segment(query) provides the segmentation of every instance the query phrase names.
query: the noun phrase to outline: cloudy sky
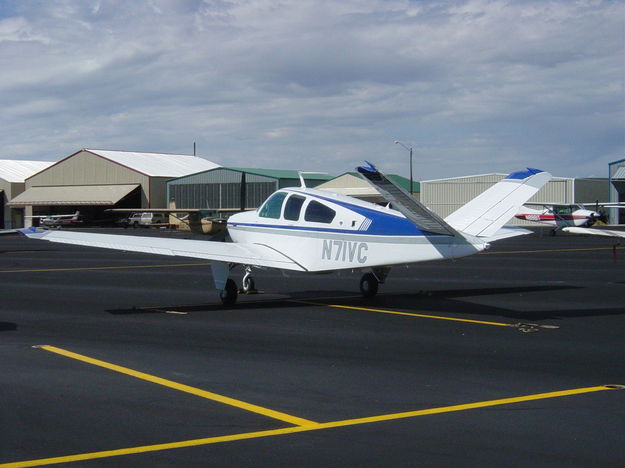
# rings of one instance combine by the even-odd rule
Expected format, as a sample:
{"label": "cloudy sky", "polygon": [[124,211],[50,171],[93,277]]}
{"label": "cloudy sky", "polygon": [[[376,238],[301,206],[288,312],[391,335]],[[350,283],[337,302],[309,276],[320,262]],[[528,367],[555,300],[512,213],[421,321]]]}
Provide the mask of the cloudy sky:
{"label": "cloudy sky", "polygon": [[623,77],[625,1],[515,1],[327,0],[58,0],[0,0],[0,159],[57,160],[85,147],[90,148],[192,154],[194,141],[199,155],[222,165],[326,171],[338,175],[369,159],[385,171],[408,175],[409,151],[394,143],[395,139],[414,146],[414,179],[427,179],[538,167],[560,176],[607,176],[607,162],[625,158]]}

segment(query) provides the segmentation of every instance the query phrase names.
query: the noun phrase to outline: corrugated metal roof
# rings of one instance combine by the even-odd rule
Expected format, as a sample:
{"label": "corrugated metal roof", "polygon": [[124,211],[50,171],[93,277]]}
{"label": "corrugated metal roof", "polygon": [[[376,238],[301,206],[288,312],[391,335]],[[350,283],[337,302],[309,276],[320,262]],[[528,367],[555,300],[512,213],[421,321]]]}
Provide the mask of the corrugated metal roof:
{"label": "corrugated metal roof", "polygon": [[612,179],[625,179],[625,166],[621,166],[620,168],[619,166],[616,170],[612,175]]}
{"label": "corrugated metal roof", "polygon": [[21,183],[25,181],[25,179],[37,173],[53,164],[53,162],[47,161],[37,161],[15,160],[0,160],[0,178],[12,183]]}
{"label": "corrugated metal roof", "polygon": [[136,152],[90,149],[84,149],[84,150],[112,161],[128,168],[152,177],[179,177],[195,173],[220,167],[219,165],[203,158],[189,155]]}
{"label": "corrugated metal roof", "polygon": [[[333,178],[324,184],[317,187],[322,189],[326,187],[336,188],[338,183],[342,189],[353,188],[362,188],[366,190],[354,190],[353,193],[367,193],[367,189],[371,187],[369,183],[360,177],[360,175],[356,172],[347,172],[337,177]],[[410,191],[410,182],[407,178],[394,174],[386,174],[387,177],[407,191]],[[413,180],[413,193],[420,193],[420,183]],[[373,187],[369,192],[375,194],[379,193]],[[336,181],[336,184],[332,183]]]}
{"label": "corrugated metal roof", "polygon": [[54,205],[59,206],[88,205],[104,205],[108,206],[113,205],[139,186],[138,184],[126,184],[124,185],[98,185],[76,186],[55,186],[31,187],[11,200],[8,204],[10,206],[43,206]]}
{"label": "corrugated metal roof", "polygon": [[[246,168],[228,167],[225,169],[230,169],[251,174],[280,179],[299,179],[299,170],[266,169],[254,168]],[[304,178],[308,180],[329,180],[335,177],[330,175],[321,173],[304,173]]]}

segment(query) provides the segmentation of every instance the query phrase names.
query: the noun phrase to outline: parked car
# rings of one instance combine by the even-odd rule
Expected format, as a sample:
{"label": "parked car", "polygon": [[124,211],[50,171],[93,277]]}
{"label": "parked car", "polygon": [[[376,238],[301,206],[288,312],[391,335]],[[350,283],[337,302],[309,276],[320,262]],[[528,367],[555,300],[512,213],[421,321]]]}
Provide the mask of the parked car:
{"label": "parked car", "polygon": [[130,226],[131,227],[135,228],[139,227],[141,219],[142,213],[132,213],[126,220],[126,227]]}
{"label": "parked car", "polygon": [[139,225],[143,227],[148,227],[152,225],[164,224],[168,224],[168,216],[164,213],[159,213],[145,212],[141,214]]}

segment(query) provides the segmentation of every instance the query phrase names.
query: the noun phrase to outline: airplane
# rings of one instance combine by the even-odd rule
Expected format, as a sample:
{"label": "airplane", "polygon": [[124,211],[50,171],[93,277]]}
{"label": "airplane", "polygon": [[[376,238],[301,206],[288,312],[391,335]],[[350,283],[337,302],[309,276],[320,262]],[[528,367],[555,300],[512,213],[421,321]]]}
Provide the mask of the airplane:
{"label": "airplane", "polygon": [[[547,224],[555,227],[551,232],[553,236],[557,230],[563,227],[589,227],[595,224],[597,221],[605,219],[605,215],[599,211],[599,206],[606,207],[611,207],[611,204],[605,203],[568,204],[550,203],[535,203],[525,203],[514,216],[519,219]],[[586,206],[595,206],[595,210],[586,209]],[[538,206],[543,209],[533,209],[528,207],[530,206]]]}
{"label": "airplane", "polygon": [[362,177],[375,187],[394,208],[386,207],[345,196],[306,187],[303,181],[301,187],[283,188],[273,193],[257,210],[238,213],[229,217],[226,229],[232,242],[133,236],[61,231],[43,231],[32,228],[20,230],[26,237],[54,242],[165,255],[183,256],[210,260],[214,283],[224,305],[234,305],[239,291],[230,271],[237,266],[243,267],[242,293],[255,291],[252,268],[267,268],[314,273],[325,273],[350,270],[363,272],[360,282],[360,292],[365,297],[373,297],[378,291],[378,285],[384,283],[392,267],[427,261],[459,258],[487,250],[491,242],[532,232],[518,227],[504,227],[524,203],[551,179],[551,174],[537,169],[514,172],[445,218],[441,218],[388,178],[368,161],[366,166],[356,168]]}
{"label": "airplane", "polygon": [[32,218],[39,219],[43,226],[60,228],[64,226],[80,225],[84,223],[84,220],[79,211],[74,212],[76,213],[70,214],[56,214],[40,215],[26,216],[26,218]]}

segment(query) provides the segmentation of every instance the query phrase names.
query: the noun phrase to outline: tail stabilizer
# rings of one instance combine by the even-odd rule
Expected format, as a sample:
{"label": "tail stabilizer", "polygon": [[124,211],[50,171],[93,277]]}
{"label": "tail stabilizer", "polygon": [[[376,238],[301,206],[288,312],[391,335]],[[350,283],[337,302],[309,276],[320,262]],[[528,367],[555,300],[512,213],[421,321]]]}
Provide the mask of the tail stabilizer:
{"label": "tail stabilizer", "polygon": [[512,173],[453,213],[445,218],[445,222],[460,232],[479,237],[493,237],[511,218],[516,215],[522,205],[526,202],[544,185],[552,178],[551,174],[537,169],[527,168],[527,170]]}

